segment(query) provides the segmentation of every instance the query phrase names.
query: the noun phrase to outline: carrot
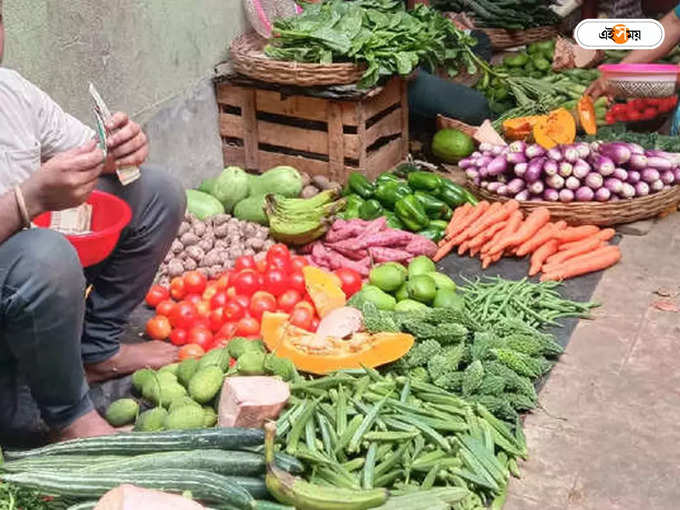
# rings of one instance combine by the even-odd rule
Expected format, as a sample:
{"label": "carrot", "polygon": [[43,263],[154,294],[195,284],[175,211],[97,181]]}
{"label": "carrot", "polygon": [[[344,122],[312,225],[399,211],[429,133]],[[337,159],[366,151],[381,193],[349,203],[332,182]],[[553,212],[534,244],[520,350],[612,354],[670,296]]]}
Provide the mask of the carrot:
{"label": "carrot", "polygon": [[548,209],[544,207],[539,207],[530,213],[529,215],[516,232],[510,235],[497,244],[492,253],[498,252],[502,252],[507,248],[522,244],[531,237],[549,221],[550,217],[550,213]]}
{"label": "carrot", "polygon": [[573,277],[608,268],[617,263],[621,257],[620,249],[616,246],[606,246],[590,253],[584,258],[579,260],[573,259],[552,271],[541,276],[541,281],[554,280],[564,280]]}
{"label": "carrot", "polygon": [[[596,244],[593,243],[597,241],[596,238],[590,245],[591,249],[583,251],[583,248],[577,251],[581,253],[575,253],[572,255],[565,258],[568,252],[563,251],[559,251],[547,260],[542,269],[543,272],[550,272],[555,268],[572,260],[577,257],[583,256],[593,252],[603,247],[608,245],[604,242],[600,241]],[[575,252],[578,250],[572,250]]]}
{"label": "carrot", "polygon": [[497,252],[501,252],[505,249],[495,250],[503,241],[503,239],[513,235],[521,226],[523,219],[523,215],[520,210],[516,210],[511,215],[507,222],[506,227],[495,235],[493,244],[488,248],[487,253],[491,254]]}
{"label": "carrot", "polygon": [[470,257],[474,258],[481,250],[481,246],[477,246],[479,247],[470,247],[470,251],[469,253]]}
{"label": "carrot", "polygon": [[544,273],[549,273],[554,271],[555,269],[567,264],[571,264],[573,262],[581,262],[587,259],[594,253],[604,248],[611,247],[611,246],[603,243],[603,245],[592,251],[571,258],[561,263],[544,264],[541,270]]}
{"label": "carrot", "polygon": [[569,259],[579,255],[593,251],[599,247],[602,241],[595,236],[590,236],[578,242],[570,243],[573,244],[572,248],[565,250],[560,249],[558,253],[550,257],[547,261],[548,264],[557,263],[561,263]]}
{"label": "carrot", "polygon": [[469,249],[470,245],[469,241],[465,241],[461,243],[458,248],[458,255],[462,255],[461,256]]}
{"label": "carrot", "polygon": [[453,226],[452,230],[448,233],[448,237],[453,238],[459,235],[463,232],[479,218],[490,206],[489,202],[485,201],[481,201],[471,209],[470,213],[464,217]]}
{"label": "carrot", "polygon": [[[609,241],[615,234],[615,230],[611,228],[607,228],[602,230],[590,237],[595,237],[603,241]],[[579,243],[588,238],[584,238],[583,240],[575,241],[562,244],[558,247],[560,251],[569,250],[578,245]]]}
{"label": "carrot", "polygon": [[470,236],[473,237],[478,234],[482,230],[477,231],[478,227],[486,222],[489,217],[492,217],[500,211],[502,210],[503,206],[500,202],[493,202],[479,218],[469,226],[468,231],[470,232]]}
{"label": "carrot", "polygon": [[465,204],[455,209],[450,221],[446,229],[445,228],[445,232],[447,236],[457,223],[471,211],[473,207],[470,203],[465,203]]}
{"label": "carrot", "polygon": [[502,221],[493,225],[492,225],[485,230],[480,233],[475,237],[470,240],[470,247],[481,247],[484,243],[490,239],[499,231],[503,229],[506,225],[508,221]]}
{"label": "carrot", "polygon": [[577,241],[586,237],[596,234],[600,231],[599,227],[592,225],[583,225],[585,226],[574,227],[570,227],[565,229],[557,235],[557,239],[559,243],[564,243],[568,242]]}
{"label": "carrot", "polygon": [[450,252],[454,246],[453,240],[450,240],[438,248],[435,254],[432,258],[433,261],[436,262],[440,260]]}
{"label": "carrot", "polygon": [[488,268],[491,264],[496,262],[502,257],[502,253],[499,253],[495,255],[490,255],[486,257],[482,260],[482,269],[484,269]]}
{"label": "carrot", "polygon": [[558,231],[566,226],[566,222],[561,221],[556,223],[548,223],[541,228],[536,234],[520,245],[517,250],[516,254],[521,257],[534,251],[557,234]]}
{"label": "carrot", "polygon": [[537,274],[541,269],[545,260],[551,255],[557,252],[558,246],[557,240],[551,239],[536,249],[532,254],[530,261],[529,277]]}
{"label": "carrot", "polygon": [[[490,207],[485,215],[477,221],[473,227],[470,235],[474,237],[488,228],[498,223],[507,219],[514,211],[519,209],[519,202],[515,200],[510,200],[501,206],[498,202],[494,204]],[[499,206],[494,210],[495,204]]]}

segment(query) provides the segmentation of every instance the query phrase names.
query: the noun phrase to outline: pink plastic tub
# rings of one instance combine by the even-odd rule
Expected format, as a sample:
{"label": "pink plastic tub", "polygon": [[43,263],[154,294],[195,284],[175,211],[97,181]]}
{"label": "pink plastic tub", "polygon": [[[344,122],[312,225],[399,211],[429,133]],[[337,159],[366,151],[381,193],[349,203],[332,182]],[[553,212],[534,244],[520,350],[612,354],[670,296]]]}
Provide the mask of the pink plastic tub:
{"label": "pink plastic tub", "polygon": [[608,90],[611,95],[622,97],[665,97],[672,96],[675,92],[678,74],[680,70],[679,66],[668,64],[605,64],[598,67],[608,83]]}

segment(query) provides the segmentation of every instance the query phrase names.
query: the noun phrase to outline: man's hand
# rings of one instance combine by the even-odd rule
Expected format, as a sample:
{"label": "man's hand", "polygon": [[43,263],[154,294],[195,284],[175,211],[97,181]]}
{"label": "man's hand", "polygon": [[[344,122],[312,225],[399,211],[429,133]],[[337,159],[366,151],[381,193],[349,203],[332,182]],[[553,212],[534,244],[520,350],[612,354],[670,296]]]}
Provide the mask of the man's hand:
{"label": "man's hand", "polygon": [[44,164],[26,181],[21,186],[31,219],[45,211],[55,211],[75,207],[85,202],[95,187],[97,180],[103,169],[104,155],[93,139],[83,146],[58,154]]}
{"label": "man's hand", "polygon": [[593,101],[604,95],[608,96],[607,89],[607,80],[602,76],[596,80],[592,82],[585,92]]}
{"label": "man's hand", "polygon": [[148,141],[146,136],[142,131],[140,126],[129,118],[125,113],[119,112],[114,114],[106,127],[110,130],[116,132],[107,138],[107,145],[109,152],[109,156],[106,167],[106,171],[115,171],[117,168],[142,165],[148,155]]}

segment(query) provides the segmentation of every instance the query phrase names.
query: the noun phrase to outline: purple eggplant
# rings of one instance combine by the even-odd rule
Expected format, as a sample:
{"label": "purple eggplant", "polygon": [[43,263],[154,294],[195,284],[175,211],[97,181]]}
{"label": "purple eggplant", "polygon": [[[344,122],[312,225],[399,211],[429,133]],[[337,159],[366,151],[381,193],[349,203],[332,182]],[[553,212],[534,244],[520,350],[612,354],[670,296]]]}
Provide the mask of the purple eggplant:
{"label": "purple eggplant", "polygon": [[605,201],[611,200],[610,199],[612,195],[611,191],[605,187],[602,187],[595,192],[595,200],[602,202],[607,202]]}
{"label": "purple eggplant", "polygon": [[625,182],[628,178],[628,171],[622,168],[619,167],[615,169],[613,174],[611,176]]}
{"label": "purple eggplant", "polygon": [[474,163],[473,159],[468,157],[469,158],[464,158],[459,161],[458,164],[459,168],[460,168],[464,170],[470,167],[476,166],[475,161]]}
{"label": "purple eggplant", "polygon": [[563,159],[563,155],[561,150],[557,147],[548,150],[547,154],[548,158],[549,158],[556,161],[560,161]]}
{"label": "purple eggplant", "polygon": [[621,188],[620,196],[624,198],[633,198],[636,194],[636,190],[634,186],[632,184],[628,183],[623,183],[622,190]]}
{"label": "purple eggplant", "polygon": [[525,181],[520,178],[514,178],[508,182],[507,186],[509,195],[515,195],[521,191],[525,188]]}
{"label": "purple eggplant", "polygon": [[519,163],[514,166],[514,172],[517,177],[523,177],[527,171],[528,165],[527,163]]}
{"label": "purple eggplant", "polygon": [[575,190],[581,187],[581,183],[579,179],[572,175],[565,180],[565,187],[571,190]]}
{"label": "purple eggplant", "polygon": [[675,180],[676,183],[680,183],[680,168],[676,168],[672,171],[674,172]]}
{"label": "purple eggplant", "polygon": [[641,175],[639,171],[638,171],[630,170],[632,171],[628,171],[628,173],[627,182],[633,185],[637,184],[641,179]]}
{"label": "purple eggplant", "polygon": [[494,158],[489,155],[485,155],[477,159],[477,166],[482,167],[486,167]]}
{"label": "purple eggplant", "polygon": [[636,185],[635,183],[635,188],[636,196],[645,196],[649,194],[650,190],[650,189],[649,185],[645,182],[640,181]]}
{"label": "purple eggplant", "polygon": [[538,157],[543,156],[547,153],[544,148],[537,144],[532,144],[526,147],[525,156],[530,159]]}
{"label": "purple eggplant", "polygon": [[613,174],[615,168],[615,164],[609,157],[601,155],[595,155],[592,159],[591,163],[593,170],[597,171],[603,176],[609,176]]}
{"label": "purple eggplant", "polygon": [[565,184],[565,178],[559,175],[551,175],[553,176],[548,176],[545,180],[546,185],[557,190],[559,190],[563,188]]}
{"label": "purple eggplant", "polygon": [[544,157],[538,157],[540,158],[535,158],[529,161],[526,173],[525,172],[524,178],[528,183],[532,183],[537,181],[540,179],[544,164],[548,159]]}
{"label": "purple eggplant", "polygon": [[555,202],[559,201],[559,193],[557,190],[550,188],[544,190],[543,195],[543,199],[547,201]]}
{"label": "purple eggplant", "polygon": [[590,165],[583,159],[578,159],[573,165],[572,175],[578,179],[582,179],[590,173],[591,169]]}
{"label": "purple eggplant", "polygon": [[656,169],[660,171],[672,169],[672,164],[670,160],[663,157],[656,156],[652,156],[647,158],[648,167]]}
{"label": "purple eggplant", "polygon": [[563,177],[569,177],[573,172],[573,167],[572,163],[565,161],[564,161],[559,164],[559,167],[558,174]]}
{"label": "purple eggplant", "polygon": [[520,201],[526,201],[529,199],[530,195],[529,196],[529,191],[525,189],[514,196],[514,199]]}
{"label": "purple eggplant", "polygon": [[479,144],[478,149],[483,152],[490,152],[492,149],[494,145],[490,143],[486,142],[483,142]]}
{"label": "purple eggplant", "polygon": [[567,189],[565,188],[559,191],[559,200],[562,202],[572,202],[574,199],[574,193],[571,189]]}
{"label": "purple eggplant", "polygon": [[641,180],[647,183],[651,183],[655,181],[660,179],[660,172],[654,168],[647,168],[641,172]]}
{"label": "purple eggplant", "polygon": [[475,168],[467,168],[465,172],[466,176],[470,179],[473,179],[477,177],[480,177],[480,171],[479,171]]}
{"label": "purple eggplant", "polygon": [[587,187],[583,186],[575,191],[575,200],[585,202],[592,201],[595,194],[593,190]]}
{"label": "purple eggplant", "polygon": [[568,162],[573,163],[577,161],[580,157],[579,152],[574,145],[568,145],[563,147],[563,152],[562,150],[564,160]]}
{"label": "purple eggplant", "polygon": [[579,142],[581,143],[576,143],[574,146],[579,154],[579,158],[585,159],[589,156],[591,151],[590,148],[589,144],[588,144],[584,142]]}
{"label": "purple eggplant", "polygon": [[597,152],[599,148],[602,144],[604,142],[598,141],[593,141],[595,142],[591,142],[589,146],[591,152]]}
{"label": "purple eggplant", "polygon": [[508,151],[507,146],[499,145],[493,145],[490,151],[492,155],[497,156],[503,154]]}
{"label": "purple eggplant", "polygon": [[497,155],[486,167],[486,174],[490,176],[496,176],[502,174],[507,168],[507,163],[504,155]]}
{"label": "purple eggplant", "polygon": [[640,145],[636,143],[629,143],[631,142],[627,143],[628,147],[633,155],[637,154],[641,154],[644,155],[645,151],[645,149]]}
{"label": "purple eggplant", "polygon": [[543,172],[548,176],[554,175],[558,174],[559,166],[558,162],[552,159],[548,159],[543,165]]}
{"label": "purple eggplant", "polygon": [[627,165],[630,169],[639,171],[643,170],[648,167],[648,157],[643,154],[633,154]]}
{"label": "purple eggplant", "polygon": [[523,152],[508,152],[505,154],[506,160],[507,162],[514,165],[514,164],[525,163],[527,160]]}
{"label": "purple eggplant", "polygon": [[497,182],[490,182],[487,189],[491,192],[495,193],[497,190],[502,184],[503,183]]}
{"label": "purple eggplant", "polygon": [[660,179],[649,184],[651,193],[652,192],[656,192],[661,191],[664,187],[665,186],[664,182]]}
{"label": "purple eggplant", "polygon": [[508,195],[508,191],[507,186],[508,185],[502,184],[496,189],[496,193],[501,196],[506,196]]}
{"label": "purple eggplant", "polygon": [[584,184],[591,189],[596,190],[602,187],[604,182],[602,175],[595,172],[591,172],[585,177]]}
{"label": "purple eggplant", "polygon": [[610,192],[618,194],[622,192],[621,191],[623,186],[623,182],[619,179],[614,177],[609,177],[604,180],[604,185]]}
{"label": "purple eggplant", "polygon": [[620,165],[624,164],[630,160],[632,153],[627,144],[618,142],[613,142],[601,145],[598,151],[602,156],[607,157],[616,165]]}
{"label": "purple eggplant", "polygon": [[511,143],[508,147],[508,152],[513,153],[524,153],[526,149],[527,145],[524,141],[516,141]]}
{"label": "purple eggplant", "polygon": [[538,180],[528,185],[528,189],[530,193],[534,195],[538,195],[542,194],[545,188],[545,187],[542,181]]}

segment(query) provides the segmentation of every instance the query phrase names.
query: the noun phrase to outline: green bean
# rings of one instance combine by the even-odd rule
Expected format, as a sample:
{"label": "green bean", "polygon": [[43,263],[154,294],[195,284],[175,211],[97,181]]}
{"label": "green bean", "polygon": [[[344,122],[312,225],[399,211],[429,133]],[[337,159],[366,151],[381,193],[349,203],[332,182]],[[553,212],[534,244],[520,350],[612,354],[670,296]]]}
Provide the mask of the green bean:
{"label": "green bean", "polygon": [[377,451],[377,443],[371,443],[368,449],[361,477],[362,481],[362,485],[363,489],[372,489],[375,475],[375,463]]}

